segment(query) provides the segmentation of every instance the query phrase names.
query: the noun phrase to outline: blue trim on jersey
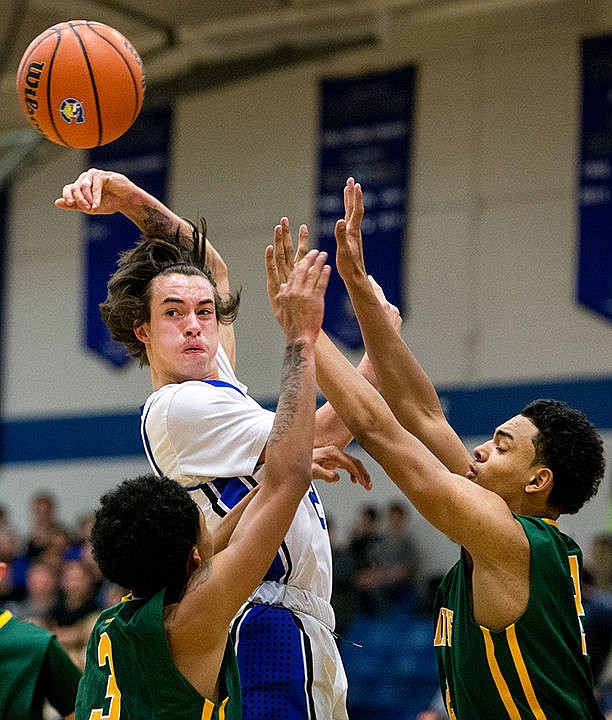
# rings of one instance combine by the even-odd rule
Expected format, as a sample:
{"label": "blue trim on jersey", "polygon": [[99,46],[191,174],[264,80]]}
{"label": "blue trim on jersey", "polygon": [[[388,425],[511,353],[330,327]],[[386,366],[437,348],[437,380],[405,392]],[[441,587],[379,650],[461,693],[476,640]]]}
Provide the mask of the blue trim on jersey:
{"label": "blue trim on jersey", "polygon": [[284,539],[273,561],[263,579],[265,581],[275,581],[283,584],[287,584],[293,567],[288,547]]}
{"label": "blue trim on jersey", "polygon": [[[240,502],[245,495],[257,484],[253,477],[249,476],[242,477],[218,478],[186,489],[191,490],[201,489],[211,504],[212,511],[219,516],[224,517],[230,509]],[[287,544],[283,541],[263,580],[273,580],[286,585],[293,569],[293,565]]]}
{"label": "blue trim on jersey", "polygon": [[[146,430],[146,422],[152,406],[151,403],[144,418],[141,418],[141,438],[147,458],[159,477],[163,477],[164,474],[156,462],[151,448],[149,439]],[[144,406],[141,406],[141,415],[144,410]]]}
{"label": "blue trim on jersey", "polygon": [[[51,461],[69,461],[94,458],[102,460],[142,456],[142,442],[140,432],[140,416],[132,411],[108,414],[100,410],[97,414],[51,417],[47,414],[23,419],[4,419],[1,426],[0,464],[20,463],[29,464]],[[448,420],[461,438],[489,437],[499,423],[515,415],[529,402],[539,397],[548,397],[561,400],[584,412],[599,430],[612,430],[612,375],[592,378],[578,378],[549,382],[516,383],[503,385],[475,385],[468,388],[439,388],[439,395]],[[258,401],[263,408],[275,411],[276,399]]]}
{"label": "blue trim on jersey", "polygon": [[219,516],[223,517],[227,514],[228,510],[234,507],[257,483],[251,476],[246,476],[242,477],[218,478],[208,481],[197,486],[204,493],[211,504],[213,511]]}
{"label": "blue trim on jersey", "polygon": [[205,383],[212,385],[216,387],[226,387],[231,388],[235,390],[240,393],[244,398],[246,395],[241,389],[234,385],[226,381],[223,380],[213,379],[210,380],[204,380]]}

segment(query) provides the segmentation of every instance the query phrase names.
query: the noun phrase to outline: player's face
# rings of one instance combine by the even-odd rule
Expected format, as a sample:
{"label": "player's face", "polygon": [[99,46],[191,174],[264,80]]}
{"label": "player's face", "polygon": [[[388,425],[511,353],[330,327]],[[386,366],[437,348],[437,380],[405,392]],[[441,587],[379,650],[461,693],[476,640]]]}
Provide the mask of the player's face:
{"label": "player's face", "polygon": [[170,274],[157,276],[151,285],[150,321],[135,329],[136,335],[146,346],[155,389],[169,383],[178,383],[190,380],[214,379],[218,377],[216,358],[218,343],[218,329],[213,288],[207,278],[197,275]]}
{"label": "player's face", "polygon": [[524,489],[534,476],[537,468],[534,466],[535,452],[534,440],[538,431],[534,424],[527,418],[521,415],[517,415],[499,426],[495,431],[493,438],[474,449],[474,462],[468,476],[481,486],[493,491],[505,499],[511,509],[519,510],[524,497]]}

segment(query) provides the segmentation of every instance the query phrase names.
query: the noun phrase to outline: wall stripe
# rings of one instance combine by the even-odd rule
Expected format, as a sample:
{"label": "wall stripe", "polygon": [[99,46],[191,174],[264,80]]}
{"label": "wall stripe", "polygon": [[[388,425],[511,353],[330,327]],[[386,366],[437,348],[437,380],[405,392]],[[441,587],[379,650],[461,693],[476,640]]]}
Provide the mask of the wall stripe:
{"label": "wall stripe", "polygon": [[[139,408],[135,408],[133,412],[71,416],[38,417],[6,420],[0,425],[2,441],[0,460],[2,464],[77,460],[98,458],[103,459],[134,456],[143,456],[140,428]],[[442,402],[450,422],[461,437],[478,437],[489,436],[498,424],[515,415],[531,400],[541,397],[550,397],[562,400],[583,411],[600,430],[612,430],[612,376],[579,380],[505,385],[484,385],[468,388],[439,390]],[[274,410],[276,400],[260,401],[268,409]]]}

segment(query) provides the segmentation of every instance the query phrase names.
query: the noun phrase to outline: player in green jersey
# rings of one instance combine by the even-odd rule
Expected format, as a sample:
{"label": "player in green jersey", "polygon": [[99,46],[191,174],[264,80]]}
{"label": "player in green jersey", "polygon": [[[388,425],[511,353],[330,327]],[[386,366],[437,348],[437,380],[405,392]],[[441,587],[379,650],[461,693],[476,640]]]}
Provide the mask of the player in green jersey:
{"label": "player in green jersey", "polygon": [[[323,318],[324,294],[329,276],[325,253],[311,251],[299,262],[276,294],[277,315],[285,335],[285,355],[278,407],[268,440],[264,481],[228,514],[211,535],[201,512],[185,490],[173,480],[148,476],[126,481],[102,497],[91,535],[94,558],[107,578],[132,591],[132,598],[103,611],[90,638],[84,675],[78,691],[76,720],[131,720],[240,720],[241,706],[236,660],[227,635],[230,621],[265,574],[310,483],[316,397],[314,348]],[[160,275],[152,281],[151,322],[164,327],[165,334],[184,333],[190,353],[196,338],[205,338],[201,326],[216,321],[213,286],[195,266],[191,275]]]}
{"label": "player in green jersey", "polygon": [[[386,315],[364,267],[360,228],[363,215],[362,188],[350,178],[345,189],[345,218],[336,224],[337,266],[347,288],[381,389],[381,396],[359,378],[348,360],[341,371],[333,343],[321,344],[317,352],[317,379],[324,394],[359,442],[380,465],[426,519],[462,547],[462,558],[443,581],[438,597],[435,640],[441,672],[442,688],[450,720],[583,720],[603,717],[595,699],[582,623],[583,611],[580,594],[581,553],[573,541],[558,530],[557,520],[563,513],[574,513],[596,493],[605,467],[601,438],[583,414],[553,400],[536,401],[496,428],[492,438],[475,449],[472,458],[444,417],[435,389]],[[267,272],[273,280],[278,270],[270,265]]]}
{"label": "player in green jersey", "polygon": [[[10,611],[0,609],[0,719],[5,720],[42,720],[46,701],[68,720],[74,720],[74,712],[77,689],[81,674],[55,636],[46,629],[14,617]],[[7,569],[6,563],[0,562],[0,580],[5,576]]]}

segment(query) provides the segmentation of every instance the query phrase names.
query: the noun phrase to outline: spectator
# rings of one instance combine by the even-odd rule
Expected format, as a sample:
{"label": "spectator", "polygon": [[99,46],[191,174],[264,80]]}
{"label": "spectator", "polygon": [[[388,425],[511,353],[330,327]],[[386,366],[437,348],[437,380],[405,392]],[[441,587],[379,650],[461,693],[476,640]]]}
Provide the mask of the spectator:
{"label": "spectator", "polygon": [[26,541],[27,556],[32,559],[38,556],[42,551],[46,549],[50,541],[52,532],[60,523],[56,516],[56,503],[55,498],[50,492],[42,491],[33,495],[30,502],[31,517],[29,530]]}
{"label": "spectator", "polygon": [[7,567],[4,577],[0,582],[0,603],[13,602],[18,602],[24,599],[26,595],[26,586],[25,581],[27,568],[29,563],[22,551],[22,540],[15,528],[8,524],[0,528],[0,562],[6,563]]}
{"label": "spectator", "polygon": [[327,521],[332,553],[332,570],[333,574],[331,603],[334,610],[336,623],[335,631],[340,637],[345,633],[354,612],[352,582],[353,566],[351,553],[348,545],[339,539],[335,519],[327,514]]}
{"label": "spectator", "polygon": [[26,596],[22,601],[5,606],[18,618],[29,621],[42,627],[49,629],[50,625],[50,614],[57,600],[58,587],[56,570],[44,562],[36,559],[30,565],[26,573]]}
{"label": "spectator", "polygon": [[356,613],[371,615],[379,613],[381,609],[382,597],[380,586],[382,578],[382,559],[381,552],[382,538],[379,528],[379,512],[374,506],[366,505],[361,508],[349,547],[353,571],[352,580],[353,591]]}
{"label": "spectator", "polygon": [[53,628],[59,640],[66,649],[77,666],[83,668],[85,652],[88,639],[100,610],[96,598],[97,590],[95,580],[90,571],[88,566],[80,560],[76,559],[65,562],[62,572],[58,599],[51,611],[50,616]]}
{"label": "spectator", "polygon": [[380,553],[382,564],[382,576],[379,583],[384,609],[390,611],[401,609],[411,611],[415,608],[418,594],[415,582],[415,573],[418,560],[415,545],[408,532],[409,508],[406,504],[398,501],[393,501],[388,504],[386,515],[386,526],[380,546]]}
{"label": "spectator", "polygon": [[66,553],[70,545],[70,534],[66,528],[59,524],[55,524],[49,529],[47,545],[36,555],[36,559],[44,562],[56,570],[58,577],[61,573],[64,564]]}

